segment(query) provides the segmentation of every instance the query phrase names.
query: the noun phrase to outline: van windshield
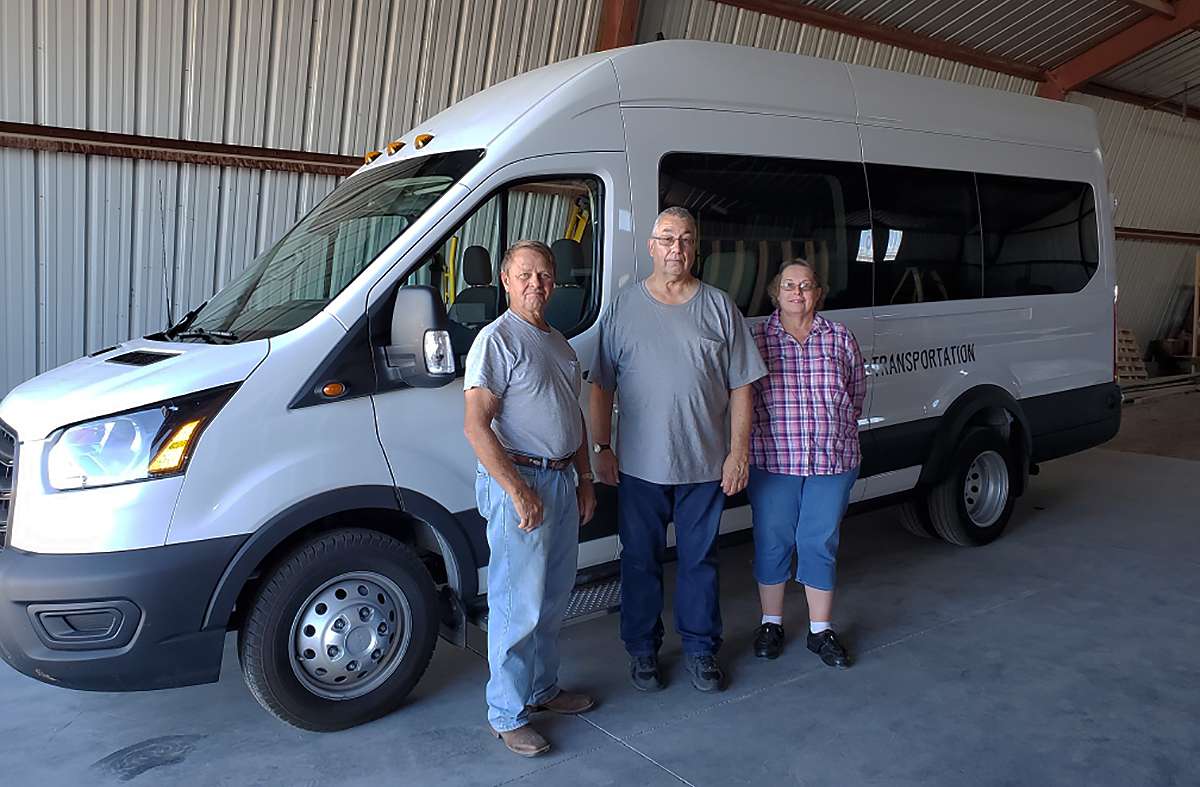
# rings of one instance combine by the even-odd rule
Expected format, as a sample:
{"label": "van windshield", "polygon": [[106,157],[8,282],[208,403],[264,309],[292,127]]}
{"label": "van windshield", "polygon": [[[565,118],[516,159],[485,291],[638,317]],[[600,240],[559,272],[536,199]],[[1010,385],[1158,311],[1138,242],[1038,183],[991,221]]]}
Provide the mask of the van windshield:
{"label": "van windshield", "polygon": [[298,327],[315,315],[482,158],[482,150],[468,150],[427,156],[380,167],[352,177],[340,184],[288,233],[201,308],[165,333],[167,339],[219,343],[247,341],[275,336]]}

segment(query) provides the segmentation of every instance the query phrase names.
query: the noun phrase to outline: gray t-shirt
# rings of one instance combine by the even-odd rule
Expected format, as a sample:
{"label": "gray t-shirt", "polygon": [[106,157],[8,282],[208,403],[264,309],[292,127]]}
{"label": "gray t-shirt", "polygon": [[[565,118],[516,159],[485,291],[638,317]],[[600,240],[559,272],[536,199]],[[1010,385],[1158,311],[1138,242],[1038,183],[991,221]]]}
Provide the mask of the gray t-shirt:
{"label": "gray t-shirt", "polygon": [[621,291],[601,317],[598,342],[589,380],[607,391],[618,390],[619,410],[617,444],[621,472],[658,484],[698,483],[719,480],[729,448],[729,391],[748,384],[767,373],[743,316],[725,292],[704,283],[689,302],[678,305],[665,305],[652,297],[641,281]]}
{"label": "gray t-shirt", "polygon": [[577,451],[583,439],[580,406],[581,370],[575,351],[558,330],[543,331],[509,310],[480,331],[466,358],[464,390],[479,387],[485,388],[502,401],[491,425],[501,444],[509,451],[531,456],[558,459],[569,457]]}

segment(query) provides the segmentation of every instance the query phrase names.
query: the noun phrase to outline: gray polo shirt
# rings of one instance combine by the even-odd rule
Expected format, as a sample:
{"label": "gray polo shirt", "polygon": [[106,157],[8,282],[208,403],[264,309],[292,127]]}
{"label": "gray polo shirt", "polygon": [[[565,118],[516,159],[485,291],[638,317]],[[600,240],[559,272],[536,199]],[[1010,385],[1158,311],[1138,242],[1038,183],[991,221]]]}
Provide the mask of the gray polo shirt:
{"label": "gray polo shirt", "polygon": [[620,469],[624,473],[658,484],[685,484],[719,480],[729,448],[729,391],[748,384],[767,373],[743,316],[725,292],[704,283],[689,302],[678,305],[663,304],[652,297],[641,281],[623,289],[601,317],[596,353],[591,369],[591,382],[608,391],[617,390],[619,412],[617,440]]}
{"label": "gray polo shirt", "polygon": [[479,387],[485,388],[502,401],[491,426],[506,450],[530,456],[559,459],[574,455],[583,439],[579,399],[581,380],[580,366],[575,351],[558,330],[543,331],[509,310],[480,331],[466,358],[464,390]]}

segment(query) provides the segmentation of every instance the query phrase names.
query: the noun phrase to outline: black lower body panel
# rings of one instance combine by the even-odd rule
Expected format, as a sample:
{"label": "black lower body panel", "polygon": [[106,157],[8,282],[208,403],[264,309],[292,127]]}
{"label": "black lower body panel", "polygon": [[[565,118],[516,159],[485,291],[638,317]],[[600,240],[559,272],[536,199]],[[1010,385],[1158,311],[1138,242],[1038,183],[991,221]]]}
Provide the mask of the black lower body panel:
{"label": "black lower body panel", "polygon": [[20,672],[47,683],[74,689],[101,691],[133,691],[176,687],[217,681],[226,631],[222,628],[203,630],[204,613],[221,576],[244,539],[243,535],[147,549],[97,554],[34,554],[9,547],[0,551],[0,657]]}
{"label": "black lower body panel", "polygon": [[1119,432],[1121,417],[1121,392],[1116,382],[1097,385],[1020,400],[1021,404],[1030,425],[1033,441],[1032,461],[1039,462],[1061,457],[1103,444],[1114,437]]}

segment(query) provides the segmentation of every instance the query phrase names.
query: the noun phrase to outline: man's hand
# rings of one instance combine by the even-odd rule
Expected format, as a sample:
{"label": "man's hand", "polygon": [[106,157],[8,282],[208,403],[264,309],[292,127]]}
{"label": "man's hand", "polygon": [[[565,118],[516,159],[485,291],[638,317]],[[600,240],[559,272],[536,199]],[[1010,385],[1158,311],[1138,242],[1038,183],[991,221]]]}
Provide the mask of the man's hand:
{"label": "man's hand", "polygon": [[614,452],[610,449],[604,449],[596,457],[593,463],[596,474],[596,480],[606,484],[616,486],[619,482],[618,474],[619,472],[619,466],[617,458]]}
{"label": "man's hand", "polygon": [[748,480],[748,455],[739,453],[730,453],[723,465],[721,488],[726,495],[731,496],[740,492],[746,487]]}
{"label": "man's hand", "polygon": [[591,520],[594,515],[596,507],[596,496],[593,482],[585,479],[581,479],[576,491],[581,527]]}
{"label": "man's hand", "polygon": [[518,528],[525,532],[532,532],[542,523],[544,515],[543,503],[536,493],[525,484],[522,489],[518,490],[511,498],[515,509],[520,518]]}

